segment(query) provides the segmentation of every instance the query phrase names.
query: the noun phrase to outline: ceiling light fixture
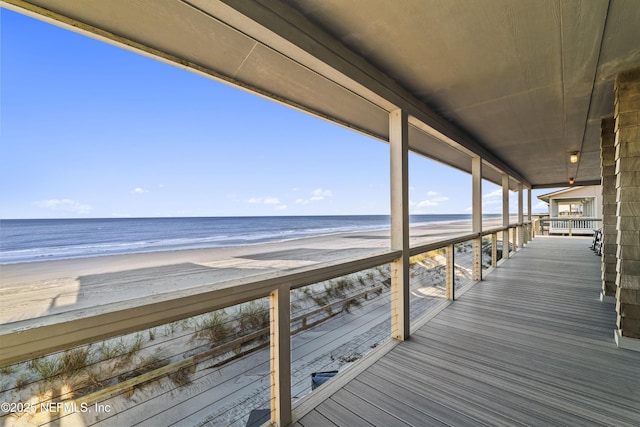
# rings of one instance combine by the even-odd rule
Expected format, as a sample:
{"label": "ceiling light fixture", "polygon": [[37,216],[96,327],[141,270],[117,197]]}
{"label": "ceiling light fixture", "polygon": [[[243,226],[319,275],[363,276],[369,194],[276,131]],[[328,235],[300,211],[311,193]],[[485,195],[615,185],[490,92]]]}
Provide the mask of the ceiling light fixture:
{"label": "ceiling light fixture", "polygon": [[572,185],[574,184],[574,177],[570,177],[569,180],[569,184]]}
{"label": "ceiling light fixture", "polygon": [[570,163],[574,164],[578,162],[578,152],[572,152],[569,157]]}

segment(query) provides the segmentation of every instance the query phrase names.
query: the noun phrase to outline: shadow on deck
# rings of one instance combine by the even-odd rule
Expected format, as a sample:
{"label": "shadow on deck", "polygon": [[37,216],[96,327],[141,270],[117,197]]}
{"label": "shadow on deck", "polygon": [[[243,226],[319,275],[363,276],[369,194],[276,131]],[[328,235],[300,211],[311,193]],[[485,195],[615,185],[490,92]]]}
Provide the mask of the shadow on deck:
{"label": "shadow on deck", "polygon": [[600,278],[600,260],[589,248],[590,238],[539,237],[413,334],[409,340],[398,345],[296,422],[294,426],[346,426],[505,425],[595,425],[638,426],[640,418],[640,353],[617,348],[614,340],[615,306],[599,302]]}

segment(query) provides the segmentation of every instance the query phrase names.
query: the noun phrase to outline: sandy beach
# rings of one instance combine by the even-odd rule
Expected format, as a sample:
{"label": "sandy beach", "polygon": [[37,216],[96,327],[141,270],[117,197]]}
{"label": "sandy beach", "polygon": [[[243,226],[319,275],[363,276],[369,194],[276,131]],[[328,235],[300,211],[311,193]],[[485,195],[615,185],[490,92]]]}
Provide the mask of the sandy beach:
{"label": "sandy beach", "polygon": [[[0,286],[3,295],[0,310],[0,324],[4,324],[116,302],[129,300],[146,295],[154,295],[199,286],[213,284],[232,279],[283,270],[361,255],[389,247],[389,231],[346,233],[245,246],[106,256],[76,259],[1,265]],[[411,229],[411,244],[415,245],[470,232],[470,223],[465,221],[445,224],[431,224]]]}

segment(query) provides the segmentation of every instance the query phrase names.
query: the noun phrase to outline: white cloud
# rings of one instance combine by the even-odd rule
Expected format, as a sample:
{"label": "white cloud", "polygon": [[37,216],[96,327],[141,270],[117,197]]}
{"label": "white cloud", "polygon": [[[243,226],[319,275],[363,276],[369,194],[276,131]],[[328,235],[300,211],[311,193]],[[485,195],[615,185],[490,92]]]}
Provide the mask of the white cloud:
{"label": "white cloud", "polygon": [[532,208],[532,212],[548,212],[548,204],[544,202],[541,201],[534,206]]}
{"label": "white cloud", "polygon": [[421,207],[430,207],[437,206],[442,202],[449,200],[449,198],[445,196],[439,196],[428,199],[426,199],[416,203],[416,207],[420,208]]}
{"label": "white cloud", "polygon": [[311,194],[315,197],[320,197],[324,198],[325,197],[332,196],[332,191],[330,190],[324,190],[321,188],[319,188],[311,192]]}
{"label": "white cloud", "polygon": [[425,207],[431,207],[436,206],[439,204],[436,202],[434,202],[430,200],[425,200],[418,202],[416,205],[416,207],[420,208]]}
{"label": "white cloud", "polygon": [[285,210],[287,209],[287,205],[280,205],[276,207],[276,210],[283,211],[281,210]]}
{"label": "white cloud", "polygon": [[33,203],[39,207],[56,211],[76,213],[77,214],[87,214],[92,210],[91,206],[82,203],[74,200],[68,199],[49,199],[47,200],[37,201]]}
{"label": "white cloud", "polygon": [[303,199],[301,198],[296,200],[297,205],[298,204],[306,204],[310,202],[311,201],[318,201],[322,200],[326,197],[328,197],[332,196],[332,191],[330,190],[326,190],[321,188],[317,188],[311,192],[311,197],[307,199]]}
{"label": "white cloud", "polygon": [[149,190],[145,190],[139,187],[137,187],[130,192],[133,194],[141,194],[149,192],[147,191]]}
{"label": "white cloud", "polygon": [[254,197],[247,200],[247,202],[251,204],[279,204],[280,202],[278,198],[274,197],[264,197],[266,198],[258,197]]}
{"label": "white cloud", "polygon": [[420,214],[429,213],[429,209],[425,210],[422,208],[432,208],[438,206],[442,202],[448,201],[450,199],[448,197],[440,195],[436,192],[430,191],[426,194],[431,197],[417,202],[409,201],[409,205],[412,213],[416,214]]}
{"label": "white cloud", "polygon": [[482,196],[484,200],[485,199],[490,198],[494,198],[498,197],[501,198],[502,196],[502,189],[498,189],[491,192],[487,193]]}

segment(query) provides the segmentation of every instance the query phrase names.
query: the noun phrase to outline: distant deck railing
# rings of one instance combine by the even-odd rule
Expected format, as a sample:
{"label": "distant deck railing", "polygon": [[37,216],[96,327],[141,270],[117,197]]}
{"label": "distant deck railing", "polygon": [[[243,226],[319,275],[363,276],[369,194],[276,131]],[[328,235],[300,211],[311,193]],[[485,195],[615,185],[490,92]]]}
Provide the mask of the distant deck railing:
{"label": "distant deck railing", "polygon": [[[571,237],[573,234],[586,235],[592,235],[596,229],[600,227],[601,218],[589,217],[553,217],[549,218],[541,218],[534,220],[534,224],[548,224],[548,230],[549,234],[567,234]],[[539,227],[534,226],[534,229],[539,229]]]}
{"label": "distant deck railing", "polygon": [[[452,302],[456,297],[454,262],[454,245],[473,240],[474,281],[481,279],[482,237],[491,237],[491,267],[498,267],[498,234],[502,234],[503,259],[508,258],[510,253],[518,250],[535,235],[531,222],[525,222],[474,233],[466,234],[410,247],[408,255],[400,250],[384,250],[372,254],[307,266],[286,271],[269,273],[186,289],[91,308],[5,324],[0,335],[2,346],[0,361],[2,367],[31,360],[57,352],[177,321],[265,297],[269,297],[270,317],[270,345],[271,420],[278,425],[287,425],[292,419],[291,366],[291,292],[302,287],[383,265],[400,259],[443,248],[446,254],[446,298]],[[170,372],[167,368],[160,368],[156,373],[145,373],[141,382],[157,374]],[[137,379],[124,381],[121,387],[128,388],[135,386]],[[308,406],[313,394],[303,403]],[[398,286],[397,279],[391,286]],[[394,313],[400,317],[404,313]]]}

